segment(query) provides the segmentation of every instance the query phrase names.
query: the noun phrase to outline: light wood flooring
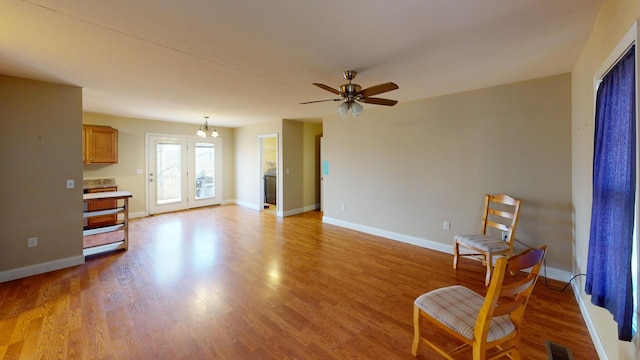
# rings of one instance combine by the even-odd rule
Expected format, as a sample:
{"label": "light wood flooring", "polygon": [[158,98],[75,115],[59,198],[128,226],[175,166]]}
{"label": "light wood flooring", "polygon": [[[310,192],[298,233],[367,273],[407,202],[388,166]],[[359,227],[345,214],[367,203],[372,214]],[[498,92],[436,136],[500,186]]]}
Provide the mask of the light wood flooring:
{"label": "light wood flooring", "polygon": [[[154,216],[130,221],[130,250],[89,257],[84,265],[0,284],[0,359],[411,359],[413,301],[418,295],[438,287],[463,284],[483,294],[484,267],[478,262],[462,259],[457,271],[452,270],[452,255],[438,252],[321,223],[321,213],[315,211],[285,218],[233,205],[226,205]],[[577,359],[598,359],[571,289],[557,291],[565,285],[551,280],[546,288],[544,279],[540,278],[527,309],[523,336],[525,359],[546,359],[545,339],[569,347]],[[423,346],[419,358],[438,359],[436,355]]]}

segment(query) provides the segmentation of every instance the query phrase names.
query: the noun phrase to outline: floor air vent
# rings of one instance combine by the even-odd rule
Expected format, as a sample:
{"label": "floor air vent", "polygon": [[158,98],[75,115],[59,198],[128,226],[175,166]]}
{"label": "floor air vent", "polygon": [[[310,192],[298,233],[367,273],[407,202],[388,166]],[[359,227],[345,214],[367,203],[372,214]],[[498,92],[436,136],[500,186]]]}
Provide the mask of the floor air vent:
{"label": "floor air vent", "polygon": [[547,341],[549,340],[545,341],[548,356],[548,360],[575,360],[570,349],[564,346]]}

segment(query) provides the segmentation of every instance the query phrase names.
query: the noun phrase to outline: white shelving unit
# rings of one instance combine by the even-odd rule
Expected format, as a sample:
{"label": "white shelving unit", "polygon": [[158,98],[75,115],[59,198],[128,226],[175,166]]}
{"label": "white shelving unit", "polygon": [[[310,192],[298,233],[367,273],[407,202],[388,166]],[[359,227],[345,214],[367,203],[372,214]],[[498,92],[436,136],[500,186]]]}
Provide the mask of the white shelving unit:
{"label": "white shelving unit", "polygon": [[105,199],[114,200],[117,204],[116,208],[96,211],[86,211],[82,214],[84,218],[115,214],[122,215],[121,219],[114,225],[92,228],[83,230],[83,239],[84,247],[83,252],[85,256],[121,249],[128,250],[128,224],[129,220],[128,213],[128,201],[133,195],[127,191],[116,191],[112,192],[90,193],[82,195],[84,201]]}

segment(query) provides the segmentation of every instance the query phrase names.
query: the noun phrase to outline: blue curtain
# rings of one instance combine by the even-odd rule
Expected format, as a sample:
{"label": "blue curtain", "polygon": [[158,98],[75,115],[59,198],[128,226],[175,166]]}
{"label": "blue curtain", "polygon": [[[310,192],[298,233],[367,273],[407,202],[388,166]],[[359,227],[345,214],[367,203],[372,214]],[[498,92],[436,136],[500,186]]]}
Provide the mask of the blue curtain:
{"label": "blue curtain", "polygon": [[591,295],[591,302],[610,311],[618,325],[618,339],[631,342],[632,334],[633,307],[631,262],[633,238],[636,178],[635,60],[635,47],[634,45],[603,79],[598,89],[596,103],[594,150],[593,167],[593,198],[585,292]]}

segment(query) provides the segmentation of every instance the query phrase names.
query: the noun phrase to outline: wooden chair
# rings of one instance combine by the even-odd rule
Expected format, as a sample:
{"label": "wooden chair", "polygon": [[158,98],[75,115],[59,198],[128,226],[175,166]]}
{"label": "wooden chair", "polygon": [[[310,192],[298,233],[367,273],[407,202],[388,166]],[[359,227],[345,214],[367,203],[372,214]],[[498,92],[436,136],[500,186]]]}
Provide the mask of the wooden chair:
{"label": "wooden chair", "polygon": [[[513,252],[513,245],[520,209],[520,205],[521,201],[510,196],[506,195],[486,195],[480,234],[459,234],[454,236],[454,253],[453,268],[457,270],[458,259],[462,256],[480,257],[486,267],[485,286],[489,285],[493,263],[493,257],[499,255],[507,257],[511,256]],[[462,254],[460,251],[461,246],[474,252]],[[503,240],[503,233],[505,237]]]}
{"label": "wooden chair", "polygon": [[[520,359],[520,334],[524,312],[529,298],[535,286],[546,250],[546,245],[538,249],[529,249],[510,258],[498,258],[494,273],[485,298],[465,287],[458,285],[433,290],[418,297],[414,303],[414,337],[412,347],[413,356],[417,356],[421,341],[427,344],[447,359],[454,359],[451,354],[468,347],[472,347],[473,360],[496,359],[506,355],[513,359]],[[436,329],[462,345],[449,351],[431,339],[422,336],[423,318]],[[531,268],[529,274],[520,271]],[[506,273],[515,275],[505,278]]]}

